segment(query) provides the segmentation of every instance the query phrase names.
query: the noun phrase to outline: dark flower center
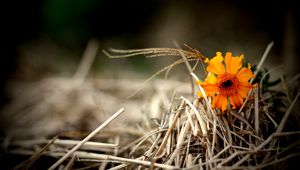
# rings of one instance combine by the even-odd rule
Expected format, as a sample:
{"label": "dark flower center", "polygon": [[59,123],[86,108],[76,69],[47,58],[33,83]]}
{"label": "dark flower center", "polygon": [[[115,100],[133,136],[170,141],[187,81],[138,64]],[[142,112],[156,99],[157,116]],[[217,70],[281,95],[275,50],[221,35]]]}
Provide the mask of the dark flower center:
{"label": "dark flower center", "polygon": [[227,80],[221,83],[221,87],[224,89],[231,87],[233,84],[234,83],[230,80]]}
{"label": "dark flower center", "polygon": [[224,75],[219,75],[218,78],[219,80],[216,85],[218,89],[217,89],[220,94],[225,95],[232,95],[236,93],[237,93],[238,87],[239,87],[239,83],[235,75],[231,74],[222,74]]}

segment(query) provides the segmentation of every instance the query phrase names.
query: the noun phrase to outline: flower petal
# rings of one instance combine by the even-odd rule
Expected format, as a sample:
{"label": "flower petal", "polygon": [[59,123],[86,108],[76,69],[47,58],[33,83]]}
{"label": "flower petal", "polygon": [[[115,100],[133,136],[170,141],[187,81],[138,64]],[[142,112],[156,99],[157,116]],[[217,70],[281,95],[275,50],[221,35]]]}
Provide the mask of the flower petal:
{"label": "flower petal", "polygon": [[[201,86],[204,90],[206,94],[206,96],[210,97],[208,96],[213,96],[216,92],[216,86],[213,84],[203,83],[199,85],[201,85]],[[199,91],[198,94],[200,97],[203,97],[202,93]]]}
{"label": "flower petal", "polygon": [[239,71],[238,70],[242,67],[242,63],[244,56],[242,55],[239,57],[232,57],[232,53],[228,52],[227,51],[225,58],[226,69],[226,73],[235,74]]}
{"label": "flower petal", "polygon": [[208,68],[207,66],[207,71],[218,75],[218,74],[222,74],[225,73],[225,68],[222,62],[223,62],[224,58],[223,59],[222,54],[221,52],[217,52],[215,57],[208,61],[205,61],[209,63]]}
{"label": "flower petal", "polygon": [[252,88],[252,85],[248,82],[242,82],[244,83],[240,83],[238,88],[237,91],[240,96],[244,98],[246,98],[250,89]]}
{"label": "flower petal", "polygon": [[230,95],[229,99],[230,97],[230,103],[233,107],[233,109],[235,109],[243,104],[243,99],[240,95],[239,97],[239,94],[234,94],[236,95]]}
{"label": "flower petal", "polygon": [[241,71],[240,69],[236,75],[237,78],[239,82],[248,82],[249,80],[250,79],[255,76],[253,75],[251,70],[247,68],[242,68]]}
{"label": "flower petal", "polygon": [[216,84],[217,80],[217,77],[213,74],[209,73],[206,79],[205,78],[205,82],[209,83],[210,84]]}
{"label": "flower petal", "polygon": [[227,96],[225,95],[217,95],[213,100],[213,106],[217,108],[222,109],[222,111],[226,110],[227,109],[228,101]]}

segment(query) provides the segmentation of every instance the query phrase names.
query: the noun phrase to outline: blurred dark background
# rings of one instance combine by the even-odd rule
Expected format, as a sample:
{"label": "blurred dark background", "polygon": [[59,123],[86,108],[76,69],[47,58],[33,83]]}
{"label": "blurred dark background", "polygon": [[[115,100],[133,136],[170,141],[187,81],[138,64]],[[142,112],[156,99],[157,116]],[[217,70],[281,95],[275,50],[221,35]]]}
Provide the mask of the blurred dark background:
{"label": "blurred dark background", "polygon": [[[20,1],[14,0],[2,6],[2,31],[1,70],[1,103],[5,102],[6,90],[8,80],[16,79],[30,81],[54,74],[71,75],[77,66],[87,42],[93,38],[99,40],[101,50],[109,47],[126,49],[156,47],[174,47],[172,40],[176,40],[179,44],[187,43],[191,47],[199,49],[204,55],[213,56],[216,51],[231,51],[236,55],[243,53],[247,59],[255,63],[259,61],[268,43],[274,41],[274,46],[266,62],[266,66],[273,67],[284,63],[284,72],[294,75],[299,72],[298,62],[299,52],[299,13],[298,6],[295,1],[264,1],[254,0],[202,1],[190,0],[184,1],[164,0],[118,0],[42,0]],[[100,51],[92,68],[97,72],[106,71],[111,72],[115,69],[110,66],[117,65],[119,69],[133,68],[141,72],[151,68],[153,63],[149,63],[141,58],[129,59],[121,62],[108,60]]]}

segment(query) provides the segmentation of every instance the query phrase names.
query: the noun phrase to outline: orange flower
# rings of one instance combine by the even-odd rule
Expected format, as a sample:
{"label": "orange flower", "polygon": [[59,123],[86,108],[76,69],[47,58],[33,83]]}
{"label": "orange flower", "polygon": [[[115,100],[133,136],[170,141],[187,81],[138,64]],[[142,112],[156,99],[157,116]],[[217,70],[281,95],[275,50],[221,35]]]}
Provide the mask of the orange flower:
{"label": "orange flower", "polygon": [[[248,93],[252,86],[248,81],[254,76],[250,68],[251,68],[249,63],[247,68],[243,66],[243,55],[235,57],[233,57],[231,53],[227,52],[225,56],[225,67],[223,61],[224,59],[221,52],[217,52],[215,57],[210,60],[207,58],[204,63],[208,63],[207,70],[209,72],[207,77],[204,82],[198,82],[204,90],[207,96],[214,96],[213,100],[212,105],[217,108],[222,109],[222,111],[226,110],[228,105],[228,99],[234,110],[235,109],[241,106]],[[202,93],[198,92],[198,96],[202,97]]]}

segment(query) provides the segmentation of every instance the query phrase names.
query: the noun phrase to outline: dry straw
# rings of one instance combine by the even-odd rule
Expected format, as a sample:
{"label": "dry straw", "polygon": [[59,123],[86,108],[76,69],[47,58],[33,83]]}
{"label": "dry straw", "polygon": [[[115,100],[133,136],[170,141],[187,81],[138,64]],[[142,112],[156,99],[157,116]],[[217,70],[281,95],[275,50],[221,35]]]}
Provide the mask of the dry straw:
{"label": "dry straw", "polygon": [[[34,155],[35,151],[26,149],[30,145],[43,146],[43,143],[49,142],[46,148],[42,149],[39,153],[61,159],[49,169],[54,169],[59,165],[63,168],[69,169],[76,168],[76,163],[81,162],[86,166],[82,169],[94,167],[99,167],[99,169],[109,169],[114,170],[127,168],[125,169],[260,169],[266,167],[279,167],[279,164],[297,156],[299,157],[300,153],[296,151],[300,144],[300,142],[292,142],[289,146],[281,145],[282,141],[286,141],[286,137],[292,138],[300,135],[300,131],[282,131],[288,126],[287,123],[299,96],[300,92],[292,98],[290,103],[283,115],[276,114],[270,107],[270,103],[264,97],[260,95],[258,87],[251,91],[240,110],[227,110],[225,114],[220,112],[220,110],[212,108],[211,99],[207,97],[202,87],[198,84],[198,89],[204,94],[204,98],[196,98],[190,99],[184,96],[171,96],[168,98],[173,98],[169,109],[159,107],[152,109],[159,113],[155,120],[148,117],[140,124],[134,127],[140,132],[133,135],[125,130],[121,133],[116,133],[106,137],[107,141],[112,141],[115,143],[108,143],[96,141],[90,142],[86,142],[99,131],[92,132],[88,137],[81,141],[67,140],[56,139],[52,141],[20,141],[11,144],[15,146],[19,146],[19,149],[10,151],[19,154],[27,154]],[[139,55],[145,55],[149,57],[174,56],[180,56],[181,58],[163,69],[146,81],[147,82],[161,72],[167,71],[179,63],[185,63],[188,70],[187,76],[191,76],[195,84],[199,79],[193,72],[193,68],[188,61],[197,60],[201,62],[204,58],[199,52],[192,49],[182,51],[177,44],[177,49],[165,48],[157,48],[130,50],[122,50],[110,49],[110,51],[104,53],[113,58],[129,57]],[[271,43],[265,52],[264,56],[259,64],[260,69],[272,45]],[[78,144],[71,150],[66,153],[66,148],[70,148],[72,144]],[[119,145],[122,140],[127,140],[127,144]],[[108,121],[109,122],[116,116],[112,116]],[[70,162],[64,162],[68,157]],[[169,92],[162,95],[168,96]],[[164,102],[156,102],[157,105]],[[113,56],[111,53],[118,54]]]}

